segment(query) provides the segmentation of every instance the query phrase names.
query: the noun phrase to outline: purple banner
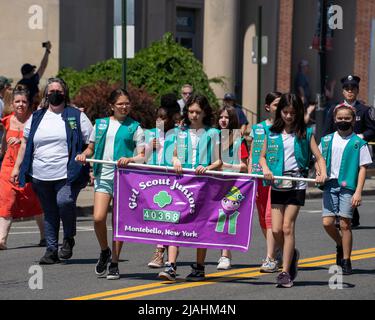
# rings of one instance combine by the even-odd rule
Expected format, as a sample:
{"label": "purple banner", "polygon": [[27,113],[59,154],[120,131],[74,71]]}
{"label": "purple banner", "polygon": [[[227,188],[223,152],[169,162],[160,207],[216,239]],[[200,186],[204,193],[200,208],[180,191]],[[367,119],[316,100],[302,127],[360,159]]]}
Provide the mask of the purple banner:
{"label": "purple banner", "polygon": [[120,241],[167,245],[198,248],[239,250],[244,252],[248,250],[251,237],[251,225],[254,208],[257,183],[255,179],[216,175],[197,176],[193,174],[185,174],[181,176],[157,170],[133,169],[117,169],[115,180],[114,207],[114,239]]}

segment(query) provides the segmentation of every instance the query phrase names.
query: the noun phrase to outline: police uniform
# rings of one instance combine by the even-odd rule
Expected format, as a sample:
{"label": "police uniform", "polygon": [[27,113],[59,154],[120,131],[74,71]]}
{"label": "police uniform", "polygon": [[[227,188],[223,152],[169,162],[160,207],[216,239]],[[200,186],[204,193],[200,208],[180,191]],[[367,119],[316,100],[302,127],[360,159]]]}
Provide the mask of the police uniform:
{"label": "police uniform", "polygon": [[[375,140],[375,111],[374,107],[370,107],[365,105],[357,100],[353,106],[356,110],[356,123],[353,131],[357,134],[362,134],[365,141],[370,141]],[[333,105],[328,112],[326,121],[325,126],[323,132],[323,137],[334,132],[338,130],[337,129],[334,120],[333,112],[336,106],[337,105]],[[359,87],[360,78],[358,77],[349,75],[341,80],[343,87],[350,85],[353,86]],[[345,101],[340,102],[344,103]]]}
{"label": "police uniform", "polygon": [[[374,107],[370,107],[365,105],[358,100],[352,105],[356,110],[356,123],[353,131],[357,134],[362,134],[364,140],[368,142],[374,140],[375,140],[375,111]],[[334,132],[338,130],[334,122],[334,117],[333,113],[336,106],[337,105],[333,105],[330,109],[328,113],[322,137]],[[360,78],[356,76],[350,75],[341,79],[342,87],[344,88],[348,86],[351,86],[359,88]],[[353,213],[352,227],[356,227],[359,226],[359,215],[358,210],[356,207]],[[345,101],[340,102],[344,103]]]}

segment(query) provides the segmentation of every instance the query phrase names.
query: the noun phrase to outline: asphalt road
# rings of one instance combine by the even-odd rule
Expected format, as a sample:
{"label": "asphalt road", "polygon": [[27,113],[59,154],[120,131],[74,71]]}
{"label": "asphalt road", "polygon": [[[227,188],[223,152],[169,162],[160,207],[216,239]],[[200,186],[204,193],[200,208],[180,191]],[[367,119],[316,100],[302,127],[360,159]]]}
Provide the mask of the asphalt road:
{"label": "asphalt road", "polygon": [[[155,277],[159,271],[148,269],[147,264],[151,257],[154,248],[150,245],[136,244],[125,244],[120,267],[121,279],[116,281],[97,278],[94,273],[94,267],[98,257],[99,249],[90,217],[78,217],[78,231],[73,258],[68,262],[56,265],[39,267],[37,262],[45,250],[36,246],[39,240],[38,229],[33,221],[14,223],[8,241],[9,250],[0,252],[0,300],[22,299],[20,300],[82,299],[191,300],[294,300],[298,299],[339,300],[343,299],[358,300],[375,299],[375,196],[364,198],[364,203],[360,210],[361,214],[361,227],[354,231],[353,275],[343,277],[342,287],[336,283],[337,275],[328,273],[334,262],[335,246],[325,233],[321,225],[321,200],[317,199],[307,201],[298,218],[296,230],[297,246],[301,253],[300,270],[294,287],[290,289],[279,289],[275,287],[276,274],[263,275],[258,272],[260,263],[265,253],[265,242],[261,233],[256,214],[253,224],[253,235],[249,252],[245,253],[233,252],[233,270],[217,272],[216,267],[219,251],[208,251],[206,270],[208,281],[190,284],[182,280],[190,271],[190,264],[194,259],[196,250],[181,248],[178,266],[179,281],[173,285],[160,281]],[[39,282],[35,280],[40,271],[43,279]],[[329,286],[330,278],[333,285]]]}

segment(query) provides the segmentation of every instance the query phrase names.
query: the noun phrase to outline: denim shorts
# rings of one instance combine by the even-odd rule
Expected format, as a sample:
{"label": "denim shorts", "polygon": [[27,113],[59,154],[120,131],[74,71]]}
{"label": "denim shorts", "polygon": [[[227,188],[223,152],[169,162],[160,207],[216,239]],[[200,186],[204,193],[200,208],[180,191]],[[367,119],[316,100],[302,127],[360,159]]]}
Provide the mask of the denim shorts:
{"label": "denim shorts", "polygon": [[114,184],[113,180],[95,179],[94,184],[94,188],[95,192],[108,194],[113,196],[114,190]]}
{"label": "denim shorts", "polygon": [[355,191],[343,188],[339,185],[337,179],[334,179],[327,182],[324,187],[323,200],[323,217],[331,217],[338,216],[343,218],[352,219],[353,217],[352,198]]}

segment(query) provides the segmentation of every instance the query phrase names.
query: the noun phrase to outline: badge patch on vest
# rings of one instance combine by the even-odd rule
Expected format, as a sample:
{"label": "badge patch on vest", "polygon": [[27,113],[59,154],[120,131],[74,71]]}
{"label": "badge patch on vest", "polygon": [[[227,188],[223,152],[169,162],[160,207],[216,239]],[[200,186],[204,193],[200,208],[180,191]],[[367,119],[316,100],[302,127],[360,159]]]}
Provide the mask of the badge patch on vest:
{"label": "badge patch on vest", "polygon": [[255,132],[256,135],[263,135],[264,133],[264,129],[256,129]]}
{"label": "badge patch on vest", "polygon": [[103,130],[103,131],[107,129],[107,125],[108,126],[106,122],[102,122],[98,124],[98,130]]}
{"label": "badge patch on vest", "polygon": [[67,118],[67,120],[71,129],[74,130],[78,129],[77,128],[76,118],[74,117],[70,118]]}

